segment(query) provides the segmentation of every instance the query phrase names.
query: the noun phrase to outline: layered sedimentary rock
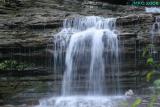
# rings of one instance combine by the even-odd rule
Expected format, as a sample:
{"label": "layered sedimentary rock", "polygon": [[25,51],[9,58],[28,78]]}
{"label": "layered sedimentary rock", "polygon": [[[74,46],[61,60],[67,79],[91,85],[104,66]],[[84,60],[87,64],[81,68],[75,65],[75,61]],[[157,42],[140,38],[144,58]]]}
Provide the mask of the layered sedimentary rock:
{"label": "layered sedimentary rock", "polygon": [[[52,65],[53,56],[54,50],[52,50],[54,38],[54,35],[61,29],[64,19],[69,18],[73,18],[77,17],[86,16],[96,15],[106,17],[117,17],[117,28],[119,32],[119,38],[121,41],[121,45],[125,45],[122,49],[123,56],[122,60],[121,69],[122,73],[120,77],[123,84],[124,91],[130,88],[135,89],[142,88],[145,84],[145,78],[141,78],[145,76],[147,68],[144,65],[144,61],[141,57],[142,50],[146,44],[150,43],[150,38],[152,26],[155,20],[155,16],[158,16],[158,14],[147,14],[144,12],[144,8],[118,5],[111,4],[105,3],[101,1],[85,0],[77,1],[79,0],[44,0],[15,0],[15,2],[10,2],[9,4],[5,2],[1,2],[0,7],[0,61],[10,59],[30,63],[35,63],[36,65],[20,73],[13,73],[7,77],[9,71],[7,72],[2,71],[2,78],[0,78],[0,87],[4,87],[0,91],[2,98],[10,93],[6,89],[15,88],[16,91],[20,89],[14,87],[18,86],[17,85],[21,86],[20,92],[22,93],[18,95],[12,94],[16,96],[11,99],[18,98],[26,98],[26,96],[22,96],[23,92],[29,93],[32,99],[35,95],[42,95],[38,93],[53,92],[53,91],[57,92],[60,88],[61,84],[62,75],[54,75],[54,68],[50,68]],[[30,77],[33,72],[34,75],[35,71],[39,77]],[[157,36],[157,49],[159,49],[159,36]],[[22,87],[26,84],[31,87]],[[47,86],[52,88],[45,89],[43,88]],[[35,88],[35,83],[40,84]],[[18,81],[24,81],[20,85]],[[45,76],[41,77],[45,73],[43,72],[47,72]],[[9,85],[5,83],[11,84]],[[28,72],[30,73],[23,73]],[[17,93],[17,91],[14,92]]]}

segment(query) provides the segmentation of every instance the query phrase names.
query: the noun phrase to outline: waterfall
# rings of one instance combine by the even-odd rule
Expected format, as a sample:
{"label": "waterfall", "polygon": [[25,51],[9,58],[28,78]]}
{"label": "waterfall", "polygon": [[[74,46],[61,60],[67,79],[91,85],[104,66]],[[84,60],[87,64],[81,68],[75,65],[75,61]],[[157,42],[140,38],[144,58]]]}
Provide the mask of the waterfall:
{"label": "waterfall", "polygon": [[145,10],[147,13],[160,13],[160,8],[156,7],[146,7]]}
{"label": "waterfall", "polygon": [[[116,19],[112,18],[105,18],[93,16],[88,16],[90,17],[86,17],[70,20],[65,20],[64,24],[64,28],[62,30],[58,35],[64,34],[64,30],[66,32],[70,32],[69,35],[64,35],[66,36],[70,36],[69,44],[67,48],[66,54],[65,65],[66,63],[66,68],[63,79],[62,86],[62,95],[70,95],[77,94],[76,89],[77,87],[81,87],[82,84],[80,82],[84,80],[77,80],[77,77],[81,76],[80,72],[84,72],[85,75],[89,75],[85,78],[84,86],[88,86],[87,88],[88,94],[92,95],[99,94],[104,94],[104,90],[107,90],[103,87],[106,85],[105,82],[105,77],[107,74],[111,74],[112,82],[119,81],[114,78],[115,74],[119,72],[118,66],[119,62],[119,56],[118,51],[119,53],[118,40],[117,35],[115,32],[115,25]],[[108,69],[110,70],[105,71],[105,65],[109,65],[111,66],[115,65],[114,68]],[[78,69],[82,67],[85,66],[85,71],[81,71]],[[106,50],[106,60],[104,56],[104,54],[104,50]],[[91,53],[87,53],[88,50]],[[117,71],[114,70],[116,69]]]}
{"label": "waterfall", "polygon": [[114,97],[109,97],[108,93],[112,93],[112,95],[117,95],[120,91],[120,82],[119,77],[120,73],[119,68],[120,61],[119,50],[120,52],[119,46],[119,42],[116,29],[116,18],[106,18],[95,16],[89,16],[85,17],[82,17],[67,19],[64,21],[62,30],[54,36],[55,38],[54,40],[56,44],[56,48],[55,59],[61,59],[63,58],[56,58],[60,55],[56,55],[64,52],[62,51],[66,50],[65,59],[65,69],[63,75],[61,94],[60,98],[54,97],[40,101],[40,107],[81,107],[119,107],[115,105],[115,101],[117,104],[118,99],[122,99],[123,98],[118,96]]}
{"label": "waterfall", "polygon": [[158,17],[155,17],[155,21],[152,26],[151,33],[151,37],[153,40],[154,36],[156,36],[159,32],[160,34],[160,17],[156,16]]}
{"label": "waterfall", "polygon": [[158,16],[156,16],[155,19],[155,21],[152,26],[151,33],[151,44],[154,46],[151,46],[150,52],[152,55],[154,59],[158,59],[159,55],[157,57],[157,54],[156,56],[157,52],[154,45],[155,45],[156,41],[157,38],[155,37],[158,36],[160,33],[160,17]]}

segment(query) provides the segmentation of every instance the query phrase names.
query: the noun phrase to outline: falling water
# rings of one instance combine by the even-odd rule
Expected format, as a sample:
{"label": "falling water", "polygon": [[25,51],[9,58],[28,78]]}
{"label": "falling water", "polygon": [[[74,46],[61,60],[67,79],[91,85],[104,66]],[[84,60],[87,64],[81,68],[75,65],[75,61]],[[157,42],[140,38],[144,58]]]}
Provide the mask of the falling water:
{"label": "falling water", "polygon": [[[115,98],[113,97],[110,98],[101,96],[106,96],[105,94],[111,91],[114,95],[119,93],[120,86],[119,81],[119,43],[117,35],[117,31],[115,30],[116,18],[105,18],[94,16],[89,16],[87,17],[83,17],[68,19],[64,20],[63,29],[55,36],[56,45],[58,41],[58,46],[60,49],[60,51],[57,51],[55,56],[57,57],[57,52],[62,53],[66,48],[65,63],[66,69],[65,69],[62,82],[62,94],[60,98],[56,98],[54,97],[50,99],[41,101],[39,107],[50,107],[54,105],[54,107],[80,107],[78,106],[85,107],[116,107],[112,99],[116,100],[118,97]],[[60,43],[59,40],[63,40]]]}
{"label": "falling water", "polygon": [[151,36],[152,44],[154,44],[155,37],[158,36],[156,35],[160,33],[160,17],[156,16],[158,17],[155,17],[155,21],[152,26],[151,32]]}
{"label": "falling water", "polygon": [[156,7],[146,7],[145,10],[147,13],[160,13],[160,8]]}
{"label": "falling water", "polygon": [[158,36],[160,33],[160,17],[158,16],[156,16],[155,19],[155,21],[152,26],[151,33],[151,44],[154,45],[150,47],[150,49],[151,47],[150,52],[155,60],[158,59],[159,55],[157,57],[156,53],[157,54],[154,44],[155,45],[157,39],[156,36]]}
{"label": "falling water", "polygon": [[151,33],[152,35],[151,36],[153,40],[154,36],[156,36],[156,34],[160,33],[160,17],[156,16],[158,17],[155,17],[155,22],[153,23]]}
{"label": "falling water", "polygon": [[[88,93],[92,95],[99,94],[104,94],[105,79],[105,75],[112,73],[111,77],[116,81],[114,77],[115,77],[115,73],[118,73],[118,68],[117,70],[116,68],[117,71],[113,70],[114,68],[111,68],[111,69],[105,72],[105,61],[106,59],[106,65],[113,64],[117,65],[118,66],[119,56],[118,51],[119,51],[117,35],[115,32],[115,19],[111,18],[106,19],[101,17],[89,16],[90,17],[85,17],[71,20],[67,20],[64,22],[64,26],[63,30],[59,34],[60,36],[62,32],[71,32],[67,35],[66,33],[64,36],[70,36],[70,39],[68,47],[66,53],[66,58],[65,60],[66,68],[63,79],[62,88],[62,95],[73,95],[73,93],[77,94],[75,87],[81,87],[81,80],[77,82],[77,77],[79,76],[80,72],[84,72],[84,73],[89,76],[84,79],[86,80],[83,85],[87,86],[88,83]],[[88,70],[84,71],[79,71],[79,68],[84,66]],[[104,57],[104,50],[106,50],[106,58],[105,60]],[[88,50],[91,53],[87,53]],[[114,66],[116,67],[115,68],[119,67]]]}
{"label": "falling water", "polygon": [[[160,34],[160,17],[158,16],[156,16],[155,19],[155,21],[152,26],[151,33],[151,37],[150,35],[151,39],[151,42],[152,46],[151,47],[150,52],[154,58],[156,53],[157,53],[154,47],[154,42],[155,44],[157,34]],[[156,7],[146,7],[145,10],[146,13],[160,13],[160,8]]]}

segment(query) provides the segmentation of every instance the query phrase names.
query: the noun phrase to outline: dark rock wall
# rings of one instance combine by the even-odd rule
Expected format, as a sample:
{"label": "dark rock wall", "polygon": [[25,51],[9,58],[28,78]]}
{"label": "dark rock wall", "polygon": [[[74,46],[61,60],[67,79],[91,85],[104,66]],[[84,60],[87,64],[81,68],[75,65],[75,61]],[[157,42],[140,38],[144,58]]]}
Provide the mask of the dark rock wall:
{"label": "dark rock wall", "polygon": [[[85,16],[92,15],[96,15],[106,17],[117,17],[117,28],[120,32],[119,37],[123,46],[122,51],[123,56],[122,60],[121,69],[122,72],[120,77],[124,91],[130,88],[137,92],[146,86],[145,77],[146,71],[149,69],[144,66],[144,59],[141,58],[142,50],[146,44],[150,43],[150,31],[156,15],[144,13],[144,7],[133,7],[125,5],[114,5],[120,2],[109,0],[114,4],[109,4],[103,0],[96,1],[92,0],[52,0],[17,0],[5,2],[5,0],[0,2],[0,61],[8,59],[17,60],[21,62],[33,63],[37,65],[27,71],[27,70],[17,74],[13,73],[9,74],[1,71],[3,75],[1,75],[0,80],[0,98],[9,95],[4,101],[12,101],[7,99],[11,97],[13,103],[16,98],[22,99],[26,98],[25,93],[33,99],[36,93],[38,99],[43,94],[47,92],[59,91],[61,82],[62,76],[61,74],[54,74],[53,71],[56,72],[51,68],[53,60],[52,52],[53,42],[53,36],[59,31],[62,26],[64,19],[68,17],[76,17],[80,15]],[[13,94],[14,98],[10,96],[10,91],[6,91],[11,89],[15,87],[15,93],[22,92],[19,95]],[[157,35],[156,48],[159,49],[159,37]],[[19,85],[20,89],[15,86],[20,83],[16,81],[24,81]],[[23,87],[26,83],[30,87]],[[37,76],[31,75],[37,72]],[[157,52],[157,56],[160,55]],[[158,61],[159,57],[157,57]],[[28,72],[30,73],[23,73]]]}

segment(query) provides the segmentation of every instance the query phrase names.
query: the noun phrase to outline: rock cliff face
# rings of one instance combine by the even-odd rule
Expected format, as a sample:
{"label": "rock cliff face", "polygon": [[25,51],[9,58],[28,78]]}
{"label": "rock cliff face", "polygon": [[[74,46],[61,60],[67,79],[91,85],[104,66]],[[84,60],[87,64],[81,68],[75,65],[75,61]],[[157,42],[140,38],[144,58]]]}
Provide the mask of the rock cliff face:
{"label": "rock cliff face", "polygon": [[[121,27],[121,23],[127,24],[138,25],[136,21],[140,19],[134,19],[134,17],[138,17],[137,13],[143,13],[144,9],[126,6],[118,5],[112,5],[107,3],[97,1],[81,0],[82,1],[74,0],[73,1],[67,0],[61,0],[63,1],[55,0],[33,0],[35,1],[29,0],[17,0],[13,1],[11,0],[7,0],[11,2],[2,2],[0,8],[0,15],[1,13],[0,22],[0,51],[1,49],[0,58],[3,59],[5,55],[5,57],[9,57],[11,52],[11,50],[13,54],[17,52],[18,53],[22,53],[21,50],[26,52],[24,52],[23,56],[27,51],[28,50],[34,50],[34,51],[38,50],[38,56],[39,55],[44,56],[45,53],[44,49],[48,46],[50,47],[52,42],[51,39],[56,32],[62,27],[63,20],[68,17],[71,16],[81,15],[85,16],[92,15],[97,15],[105,17],[120,17],[122,18],[118,18],[117,22]],[[134,28],[128,28],[126,24],[125,26],[130,30],[131,33],[138,30],[131,30]],[[140,15],[145,18],[151,21],[153,20],[149,19],[147,15]],[[125,22],[125,20],[129,14],[133,14],[129,17],[127,21],[129,22]],[[130,31],[124,31],[123,27],[122,32],[126,33]],[[32,54],[33,55],[37,55],[37,54]],[[10,3],[10,5],[7,4]]]}
{"label": "rock cliff face", "polygon": [[[61,80],[61,77],[54,77],[53,70],[50,68],[52,60],[52,53],[53,39],[54,35],[59,31],[65,18],[72,17],[84,16],[95,15],[106,17],[117,17],[117,28],[120,32],[119,36],[121,40],[121,45],[124,45],[122,52],[125,58],[122,61],[122,72],[123,72],[121,76],[124,90],[131,88],[133,89],[137,89],[137,91],[145,85],[144,78],[146,69],[148,69],[144,67],[144,61],[141,57],[141,53],[143,48],[146,44],[150,42],[150,31],[155,20],[155,16],[158,16],[158,14],[148,14],[144,13],[144,8],[134,7],[129,6],[125,5],[120,5],[110,4],[106,2],[101,1],[85,0],[40,0],[17,0],[10,2],[5,2],[5,0],[0,2],[0,61],[10,59],[37,64],[28,71],[38,72],[40,77],[30,77],[29,73],[25,75],[18,75],[18,80],[17,78],[7,77],[7,73],[0,78],[0,87],[4,87],[0,91],[0,98],[11,93],[4,88],[5,87],[8,89],[15,88],[15,93],[19,90],[22,92],[29,94],[31,98],[34,97],[35,93],[43,93],[52,91],[53,85],[55,85],[53,81],[57,80]],[[9,87],[5,84],[9,80],[13,82],[9,83],[15,87]],[[55,81],[57,84],[55,90],[56,92],[60,86],[60,82]],[[158,49],[159,40],[159,36],[157,36],[156,47]],[[20,94],[13,97],[14,98],[22,98],[21,92]],[[48,76],[41,77],[45,71]],[[24,81],[20,85],[18,81]],[[17,84],[21,87],[16,89]],[[27,84],[27,89],[23,86]],[[46,89],[46,85],[51,88]],[[35,84],[39,84],[40,85],[35,87]],[[14,83],[12,80],[15,80]],[[7,99],[4,101],[8,101]],[[159,53],[156,54],[159,55]]]}

